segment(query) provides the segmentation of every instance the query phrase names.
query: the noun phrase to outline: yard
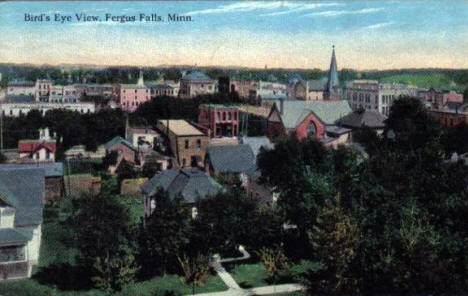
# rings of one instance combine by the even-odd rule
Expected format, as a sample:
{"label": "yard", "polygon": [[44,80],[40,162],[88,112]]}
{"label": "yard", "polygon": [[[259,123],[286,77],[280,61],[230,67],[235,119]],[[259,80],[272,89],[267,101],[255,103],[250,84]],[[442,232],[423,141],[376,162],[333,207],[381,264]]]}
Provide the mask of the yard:
{"label": "yard", "polygon": [[[44,222],[42,226],[42,239],[39,265],[35,268],[31,279],[0,282],[0,296],[40,296],[44,295],[65,296],[108,296],[103,292],[92,288],[87,276],[77,266],[75,260],[77,250],[67,243],[74,235],[61,222],[68,216],[68,212],[71,208],[70,200],[66,200],[58,206],[47,206],[44,212]],[[175,291],[175,295],[196,293],[222,291],[228,289],[219,277],[213,274],[208,277],[204,286],[200,287],[187,286],[183,283],[181,275],[169,274],[165,276],[156,277],[149,280],[140,281],[126,287],[114,295],[123,295],[149,296],[164,295],[164,291]],[[122,196],[122,203],[128,205],[131,215],[135,221],[139,220],[142,214],[142,207],[138,196]]]}

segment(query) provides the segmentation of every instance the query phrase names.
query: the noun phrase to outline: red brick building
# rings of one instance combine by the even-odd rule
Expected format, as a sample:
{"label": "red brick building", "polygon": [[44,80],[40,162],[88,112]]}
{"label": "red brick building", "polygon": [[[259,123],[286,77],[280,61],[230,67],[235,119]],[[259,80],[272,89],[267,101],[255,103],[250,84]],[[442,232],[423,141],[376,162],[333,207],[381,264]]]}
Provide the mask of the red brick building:
{"label": "red brick building", "polygon": [[211,138],[216,137],[235,137],[238,135],[239,123],[239,109],[235,106],[224,105],[214,104],[202,104],[199,108],[198,124],[209,132],[206,133],[209,134]]}
{"label": "red brick building", "polygon": [[468,124],[468,112],[460,112],[453,110],[431,110],[430,109],[429,114],[444,127],[449,127],[456,126],[462,124]]}
{"label": "red brick building", "polygon": [[423,92],[422,93],[426,102],[431,103],[433,108],[440,109],[444,107],[449,102],[462,104],[463,102],[463,95],[458,93],[454,91],[450,91],[446,90],[442,91],[436,90],[432,88],[427,91]]}
{"label": "red brick building", "polygon": [[350,133],[350,129],[338,127],[336,124],[339,119],[352,112],[347,101],[282,101],[275,102],[267,119],[267,132],[270,139],[295,133],[300,140],[304,139],[311,136],[327,145],[343,144],[349,140]]}

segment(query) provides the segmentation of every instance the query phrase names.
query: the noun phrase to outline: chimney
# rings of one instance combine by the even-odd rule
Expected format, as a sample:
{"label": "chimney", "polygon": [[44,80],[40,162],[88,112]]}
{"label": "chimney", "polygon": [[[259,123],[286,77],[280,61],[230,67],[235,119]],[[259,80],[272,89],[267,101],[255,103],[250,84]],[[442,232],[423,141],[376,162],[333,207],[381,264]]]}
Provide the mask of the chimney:
{"label": "chimney", "polygon": [[284,107],[284,100],[282,97],[280,100],[280,114],[283,115]]}

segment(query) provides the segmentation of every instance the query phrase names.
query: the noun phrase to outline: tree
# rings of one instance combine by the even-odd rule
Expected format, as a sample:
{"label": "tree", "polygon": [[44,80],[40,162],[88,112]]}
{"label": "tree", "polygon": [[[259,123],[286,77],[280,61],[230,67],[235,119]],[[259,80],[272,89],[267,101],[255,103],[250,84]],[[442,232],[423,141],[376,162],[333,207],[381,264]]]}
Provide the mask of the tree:
{"label": "tree", "polygon": [[319,211],[314,225],[308,232],[310,243],[317,259],[323,264],[322,269],[310,273],[307,280],[310,289],[314,289],[314,293],[319,292],[330,294],[351,293],[356,292],[357,280],[350,272],[350,266],[355,258],[358,240],[359,240],[356,224],[348,214],[341,208],[339,195],[326,200],[323,207]]}
{"label": "tree", "polygon": [[127,210],[122,206],[116,198],[109,196],[100,196],[96,197],[85,197],[74,201],[74,213],[69,220],[69,224],[75,232],[75,244],[79,251],[79,263],[90,270],[92,278],[96,285],[102,288],[116,290],[120,290],[123,284],[132,282],[137,268],[134,263],[133,254],[136,246],[134,245],[135,237],[135,225],[132,224]]}
{"label": "tree", "polygon": [[[191,230],[190,223],[190,216],[186,209],[182,204],[181,198],[176,198],[171,200],[167,193],[160,189],[154,197],[156,208],[147,221],[141,237],[141,247],[139,256],[144,269],[144,273],[149,274],[155,271],[164,273],[168,271],[168,266],[175,266],[177,261],[177,256],[181,255],[188,244]],[[160,269],[156,270],[159,265]]]}

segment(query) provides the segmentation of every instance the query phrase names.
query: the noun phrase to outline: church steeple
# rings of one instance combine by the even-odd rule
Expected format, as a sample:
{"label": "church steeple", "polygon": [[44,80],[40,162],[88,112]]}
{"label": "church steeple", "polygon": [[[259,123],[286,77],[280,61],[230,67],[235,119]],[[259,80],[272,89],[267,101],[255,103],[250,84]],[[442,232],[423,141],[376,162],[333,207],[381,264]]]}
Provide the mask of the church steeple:
{"label": "church steeple", "polygon": [[332,54],[330,66],[328,76],[327,86],[326,93],[326,98],[328,99],[337,100],[335,99],[340,99],[340,91],[338,74],[336,58],[335,53],[335,47],[333,44],[332,50]]}
{"label": "church steeple", "polygon": [[143,72],[140,68],[139,78],[137,84],[139,86],[144,86],[144,83]]}

